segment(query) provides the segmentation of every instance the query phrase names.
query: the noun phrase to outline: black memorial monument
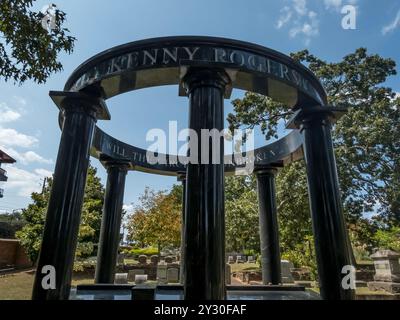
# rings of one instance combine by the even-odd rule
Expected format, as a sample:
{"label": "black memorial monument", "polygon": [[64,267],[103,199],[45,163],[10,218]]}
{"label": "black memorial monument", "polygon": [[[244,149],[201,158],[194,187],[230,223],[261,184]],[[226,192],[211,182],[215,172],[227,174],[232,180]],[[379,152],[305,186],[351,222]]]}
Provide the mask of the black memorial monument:
{"label": "black memorial monument", "polygon": [[[327,98],[323,87],[313,73],[287,56],[259,45],[222,38],[190,36],[157,38],[133,42],[107,50],[91,58],[76,69],[68,80],[63,91],[53,91],[49,94],[60,110],[59,121],[62,133],[33,292],[33,299],[45,300],[68,299],[87,170],[90,156],[98,158],[107,170],[108,176],[104,205],[95,282],[101,284],[113,284],[114,278],[126,172],[133,170],[179,177],[185,187],[182,241],[182,272],[185,299],[226,299],[225,270],[224,174],[243,174],[244,162],[252,162],[253,172],[257,176],[260,217],[260,229],[264,284],[281,284],[279,245],[274,181],[276,171],[289,162],[305,156],[321,293],[322,299],[353,299],[354,292],[341,287],[343,266],[351,264],[349,244],[344,222],[334,155],[331,138],[331,124],[345,110],[327,105]],[[280,140],[247,154],[241,163],[224,163],[223,143],[220,144],[221,156],[219,164],[184,164],[174,161],[177,155],[166,155],[167,164],[153,163],[146,157],[146,151],[118,140],[104,132],[96,124],[97,120],[111,120],[105,101],[109,98],[139,88],[177,84],[180,96],[189,96],[189,128],[198,132],[202,129],[223,129],[223,99],[229,97],[233,87],[266,95],[291,107],[296,113],[288,125],[292,132]],[[41,271],[45,265],[53,265],[56,271],[56,289],[46,290],[40,285],[44,276]]]}

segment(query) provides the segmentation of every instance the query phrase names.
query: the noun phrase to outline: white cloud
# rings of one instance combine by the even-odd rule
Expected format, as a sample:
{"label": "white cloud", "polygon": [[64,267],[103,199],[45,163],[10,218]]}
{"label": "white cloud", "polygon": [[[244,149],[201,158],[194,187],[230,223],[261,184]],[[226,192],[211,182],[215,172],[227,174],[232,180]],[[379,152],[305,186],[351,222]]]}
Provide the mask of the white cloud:
{"label": "white cloud", "polygon": [[382,28],[382,34],[385,35],[390,32],[391,32],[396,29],[396,28],[400,26],[400,11],[399,9],[395,18],[391,23],[387,25]]}
{"label": "white cloud", "polygon": [[35,152],[34,151],[20,152],[19,152],[12,148],[1,147],[2,150],[9,155],[15,159],[19,163],[26,165],[30,163],[34,163],[34,162],[46,164],[52,164],[54,160],[50,159],[46,159],[41,156]]}
{"label": "white cloud", "polygon": [[131,214],[134,210],[134,206],[131,202],[131,204],[124,204],[123,206],[123,210],[125,210],[127,214]]}
{"label": "white cloud", "polygon": [[293,7],[296,12],[300,15],[306,15],[308,11],[307,8],[306,0],[293,0]]}
{"label": "white cloud", "polygon": [[339,6],[340,8],[342,4],[342,0],[324,0],[325,7],[328,9],[331,8],[339,9]]}
{"label": "white cloud", "polygon": [[291,7],[286,6],[285,7],[281,9],[281,14],[277,22],[276,26],[279,30],[281,28],[289,22],[292,16],[292,12],[290,8]]}
{"label": "white cloud", "polygon": [[0,127],[0,146],[17,146],[27,148],[31,147],[37,144],[38,143],[38,139],[32,136],[27,135],[20,133],[14,129]]}
{"label": "white cloud", "polygon": [[26,98],[25,100],[23,97],[17,96],[13,96],[13,98],[17,104],[21,107],[25,107],[27,104]]}
{"label": "white cloud", "polygon": [[298,36],[303,36],[305,44],[308,45],[313,37],[319,36],[319,23],[318,16],[316,12],[308,9],[306,0],[291,0],[291,4],[282,8],[278,19],[276,24],[276,28],[279,29],[287,25],[290,27],[288,32],[290,37],[294,38]]}
{"label": "white cloud", "polygon": [[354,5],[359,1],[357,0],[345,0],[347,1],[339,0],[324,0],[325,8],[328,9],[333,9],[337,11],[340,11],[343,6],[348,5]]}
{"label": "white cloud", "polygon": [[21,117],[21,114],[18,112],[13,110],[5,103],[0,103],[0,123],[12,122],[15,121]]}
{"label": "white cloud", "polygon": [[53,173],[45,169],[36,169],[32,172],[21,169],[14,165],[5,165],[4,167],[7,172],[8,177],[7,186],[7,190],[15,190],[18,196],[26,197],[30,196],[32,192],[38,192],[40,191],[45,177],[51,177],[52,174]]}

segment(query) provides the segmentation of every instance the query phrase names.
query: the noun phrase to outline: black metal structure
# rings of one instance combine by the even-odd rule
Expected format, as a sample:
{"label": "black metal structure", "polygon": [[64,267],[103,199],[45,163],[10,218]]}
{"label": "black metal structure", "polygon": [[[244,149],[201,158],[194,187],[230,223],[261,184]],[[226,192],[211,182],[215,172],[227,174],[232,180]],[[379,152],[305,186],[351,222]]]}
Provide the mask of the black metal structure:
{"label": "black metal structure", "polygon": [[[277,230],[274,184],[270,166],[278,167],[302,157],[303,134],[311,204],[322,296],[326,299],[352,299],[353,291],[341,289],[341,267],[348,263],[349,248],[343,219],[329,125],[335,110],[328,107],[325,90],[313,73],[287,56],[259,45],[224,38],[183,36],[159,38],[137,41],[110,49],[91,58],[76,69],[68,80],[63,92],[49,92],[59,109],[62,134],[57,162],[33,293],[33,299],[68,299],[72,269],[89,155],[99,158],[109,170],[96,277],[97,283],[112,283],[117,249],[125,176],[127,171],[134,170],[173,176],[185,175],[184,251],[183,274],[185,299],[224,299],[226,294],[225,282],[224,227],[224,174],[257,174],[260,210],[260,224],[264,259],[269,271],[264,273],[265,282],[280,283],[279,259],[279,242]],[[95,125],[96,121],[111,119],[105,100],[116,95],[136,89],[171,84],[179,84],[179,95],[189,97],[189,127],[198,133],[202,129],[223,129],[223,99],[229,97],[233,87],[267,95],[298,111],[291,124],[294,130],[287,136],[271,144],[248,153],[240,162],[229,162],[230,157],[223,157],[223,143],[219,144],[219,159],[212,159],[212,147],[198,149],[198,160],[209,151],[208,163],[177,163],[168,161],[173,155],[165,155],[166,163],[154,163],[145,150],[129,145],[110,136]],[[45,275],[40,271],[47,265],[54,266],[57,276],[56,289],[43,289],[42,282]]]}

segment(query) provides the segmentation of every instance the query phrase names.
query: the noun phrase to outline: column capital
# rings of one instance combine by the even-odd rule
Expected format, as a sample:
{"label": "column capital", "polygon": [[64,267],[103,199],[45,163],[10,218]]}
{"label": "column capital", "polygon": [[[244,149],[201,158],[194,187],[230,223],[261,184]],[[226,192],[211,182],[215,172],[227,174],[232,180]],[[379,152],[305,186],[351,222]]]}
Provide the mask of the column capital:
{"label": "column capital", "polygon": [[324,124],[333,124],[338,120],[347,112],[348,108],[344,107],[324,106],[315,106],[307,108],[303,108],[296,111],[292,117],[288,122],[286,126],[287,129],[301,129],[308,124],[312,122],[318,121]]}
{"label": "column capital", "polygon": [[192,90],[199,87],[208,86],[215,87],[225,92],[224,95],[225,98],[229,98],[231,92],[231,88],[230,84],[232,83],[231,77],[229,74],[224,68],[217,67],[206,67],[199,65],[194,65],[190,66],[184,66],[182,71],[183,75],[181,75],[182,83],[180,83],[188,96]]}
{"label": "column capital", "polygon": [[177,177],[177,181],[182,182],[184,182],[186,179],[186,172],[178,172]]}
{"label": "column capital", "polygon": [[117,168],[121,170],[121,171],[125,171],[127,172],[130,167],[131,166],[129,161],[117,159],[113,159],[108,157],[102,156],[100,156],[100,161],[104,167],[105,168],[108,170],[113,168]]}
{"label": "column capital", "polygon": [[50,91],[49,94],[54,103],[55,103],[61,112],[66,112],[74,110],[78,112],[86,112],[97,120],[110,120],[111,118],[110,114],[104,99],[97,96],[81,92],[57,91]]}
{"label": "column capital", "polygon": [[[254,169],[254,174],[257,176],[262,176],[267,175],[271,176],[271,175],[275,176],[278,172],[278,166],[261,166],[263,167],[258,167]],[[283,167],[283,165],[279,166],[282,167]]]}

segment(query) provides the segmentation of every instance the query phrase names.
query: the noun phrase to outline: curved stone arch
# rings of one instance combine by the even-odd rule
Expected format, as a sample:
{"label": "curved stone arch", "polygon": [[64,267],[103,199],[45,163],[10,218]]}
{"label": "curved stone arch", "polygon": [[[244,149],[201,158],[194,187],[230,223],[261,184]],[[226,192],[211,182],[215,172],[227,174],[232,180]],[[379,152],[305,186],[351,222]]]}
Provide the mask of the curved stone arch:
{"label": "curved stone arch", "polygon": [[[220,67],[231,71],[232,85],[225,90],[228,97],[232,88],[237,88],[265,95],[284,103],[291,107],[296,108],[304,106],[325,105],[327,101],[326,93],[322,85],[309,69],[284,54],[262,46],[230,39],[212,37],[188,36],[177,36],[148,39],[121,45],[102,52],[89,59],[78,67],[72,74],[65,85],[64,91],[87,91],[94,92],[105,99],[136,89],[164,85],[180,84],[182,76],[186,67],[195,65],[210,67]],[[179,94],[185,94],[182,87]]]}
{"label": "curved stone arch", "polygon": [[[125,143],[113,137],[96,126],[91,148],[91,155],[101,161],[115,161],[129,163],[129,169],[144,172],[169,176],[177,176],[186,170],[185,165],[179,161],[172,163],[169,159],[177,159],[177,155],[163,155],[167,160],[167,164],[149,163],[145,149],[139,148]],[[253,173],[254,169],[274,164],[283,165],[302,158],[303,156],[302,148],[303,142],[303,137],[297,130],[293,130],[291,133],[276,141],[260,148],[247,152],[244,156],[240,154],[236,158],[242,161],[235,161],[235,155],[225,155],[225,172],[228,174],[235,174],[240,175]],[[250,168],[246,167],[245,163],[252,164]],[[179,157],[183,160],[187,157]]]}

